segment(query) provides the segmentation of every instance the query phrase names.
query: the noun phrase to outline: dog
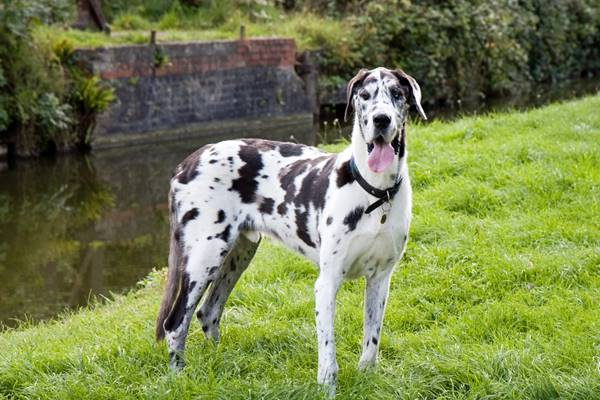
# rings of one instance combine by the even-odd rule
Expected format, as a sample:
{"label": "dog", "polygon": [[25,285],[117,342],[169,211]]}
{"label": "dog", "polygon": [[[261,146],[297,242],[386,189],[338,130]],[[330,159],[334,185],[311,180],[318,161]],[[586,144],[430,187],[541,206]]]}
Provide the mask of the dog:
{"label": "dog", "polygon": [[421,90],[416,80],[399,69],[376,68],[372,70],[362,69],[348,82],[345,118],[354,111],[351,146],[339,154],[329,154],[310,146],[257,139],[230,140],[204,146],[189,156],[178,166],[170,183],[169,199],[170,219],[170,247],[167,282],[156,324],[157,341],[166,338],[171,368],[177,370],[184,366],[183,354],[189,326],[200,299],[205,297],[196,315],[207,338],[218,341],[220,319],[228,296],[253,257],[262,234],[267,234],[313,261],[320,269],[314,286],[316,326],[318,345],[318,382],[334,394],[338,369],[334,336],[335,295],[343,280],[365,277],[364,333],[359,369],[375,365],[391,274],[407,245],[412,203],[410,180],[408,172],[405,127],[411,105],[426,119],[421,103]]}

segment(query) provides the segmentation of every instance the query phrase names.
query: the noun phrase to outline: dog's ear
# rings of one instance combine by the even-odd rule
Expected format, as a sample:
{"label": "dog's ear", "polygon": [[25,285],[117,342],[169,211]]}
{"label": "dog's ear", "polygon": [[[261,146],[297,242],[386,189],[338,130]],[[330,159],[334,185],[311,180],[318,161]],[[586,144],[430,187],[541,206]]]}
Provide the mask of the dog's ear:
{"label": "dog's ear", "polygon": [[353,108],[353,104],[352,99],[354,92],[355,94],[356,85],[361,84],[364,79],[369,72],[369,70],[365,69],[360,69],[356,75],[350,80],[347,86],[347,103],[344,116],[344,121],[347,121],[349,114]]}
{"label": "dog's ear", "polygon": [[400,82],[406,84],[410,87],[411,91],[411,103],[415,106],[421,117],[425,120],[428,120],[421,105],[421,92],[420,87],[414,78],[407,74],[401,69],[397,69],[391,72],[398,78]]}

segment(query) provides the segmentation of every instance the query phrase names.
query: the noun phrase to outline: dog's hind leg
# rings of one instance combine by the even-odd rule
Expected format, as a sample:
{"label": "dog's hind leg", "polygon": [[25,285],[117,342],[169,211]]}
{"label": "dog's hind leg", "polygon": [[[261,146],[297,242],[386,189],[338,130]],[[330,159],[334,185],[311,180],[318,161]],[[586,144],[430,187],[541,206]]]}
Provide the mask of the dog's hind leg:
{"label": "dog's hind leg", "polygon": [[219,326],[225,303],[239,279],[248,266],[254,255],[258,247],[260,240],[260,236],[257,237],[257,241],[252,241],[243,234],[238,237],[236,242],[219,271],[216,279],[211,285],[209,290],[197,314],[198,319],[201,325],[207,339],[218,341],[220,336],[219,330]]}
{"label": "dog's hind leg", "polygon": [[[189,249],[182,261],[178,293],[172,308],[164,323],[164,328],[170,360],[171,369],[181,369],[184,365],[183,355],[185,347],[185,343],[190,323],[200,299],[210,284],[216,277],[235,238],[225,243],[219,240],[219,246],[212,242],[205,242],[201,246],[194,236],[185,239],[185,243],[194,243]],[[184,244],[183,248],[188,247]]]}
{"label": "dog's hind leg", "polygon": [[359,369],[363,370],[374,365],[376,361],[378,349],[383,318],[388,295],[391,275],[393,268],[388,270],[367,278],[365,291],[364,314],[364,326],[363,347],[362,354],[359,361]]}

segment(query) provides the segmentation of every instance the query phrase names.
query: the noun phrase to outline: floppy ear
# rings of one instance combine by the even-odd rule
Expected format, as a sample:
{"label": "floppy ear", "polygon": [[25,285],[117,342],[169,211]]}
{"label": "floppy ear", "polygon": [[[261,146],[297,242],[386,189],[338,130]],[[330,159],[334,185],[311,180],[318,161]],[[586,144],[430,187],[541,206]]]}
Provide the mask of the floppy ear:
{"label": "floppy ear", "polygon": [[347,103],[344,116],[344,121],[347,121],[349,114],[353,108],[352,97],[354,93],[355,87],[357,84],[361,84],[364,79],[369,72],[369,70],[365,69],[360,69],[356,75],[350,80],[347,86]]}
{"label": "floppy ear", "polygon": [[420,87],[414,78],[407,74],[401,69],[397,69],[392,71],[397,78],[403,83],[407,83],[411,89],[411,103],[415,106],[421,117],[425,120],[428,120],[421,105],[421,92]]}

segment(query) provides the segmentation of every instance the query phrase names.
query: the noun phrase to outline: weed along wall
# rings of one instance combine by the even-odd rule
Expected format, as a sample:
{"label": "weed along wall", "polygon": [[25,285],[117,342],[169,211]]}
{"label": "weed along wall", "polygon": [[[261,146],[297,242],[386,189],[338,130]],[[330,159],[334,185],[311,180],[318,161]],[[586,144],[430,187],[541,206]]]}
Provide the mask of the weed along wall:
{"label": "weed along wall", "polygon": [[305,83],[295,72],[296,48],[293,39],[254,39],[250,40],[139,45],[76,50],[76,61],[114,88],[116,99],[107,110],[99,116],[94,132],[93,146],[97,148],[169,140],[217,140],[233,137],[267,137],[272,139],[314,143],[313,120],[313,100],[308,96]]}

